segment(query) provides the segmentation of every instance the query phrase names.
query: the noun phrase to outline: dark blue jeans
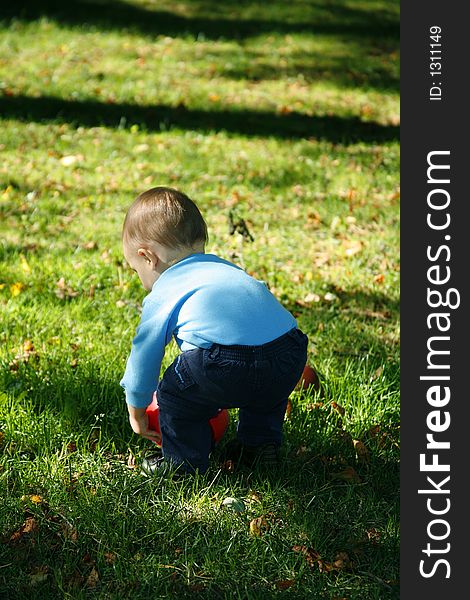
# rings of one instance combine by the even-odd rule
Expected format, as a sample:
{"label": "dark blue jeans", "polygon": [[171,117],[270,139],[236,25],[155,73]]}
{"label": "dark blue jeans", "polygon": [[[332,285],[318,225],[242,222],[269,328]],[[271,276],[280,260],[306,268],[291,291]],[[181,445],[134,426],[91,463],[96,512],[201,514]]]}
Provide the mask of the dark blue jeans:
{"label": "dark blue jeans", "polygon": [[212,446],[212,435],[208,421],[217,414],[219,408],[239,408],[237,436],[242,444],[256,446],[268,443],[281,444],[283,423],[288,397],[300,378],[306,362],[308,337],[296,328],[275,340],[260,346],[225,346],[214,344],[210,349],[196,349],[182,352],[165,372],[157,388],[163,456],[189,473],[198,469],[202,473],[206,471]]}

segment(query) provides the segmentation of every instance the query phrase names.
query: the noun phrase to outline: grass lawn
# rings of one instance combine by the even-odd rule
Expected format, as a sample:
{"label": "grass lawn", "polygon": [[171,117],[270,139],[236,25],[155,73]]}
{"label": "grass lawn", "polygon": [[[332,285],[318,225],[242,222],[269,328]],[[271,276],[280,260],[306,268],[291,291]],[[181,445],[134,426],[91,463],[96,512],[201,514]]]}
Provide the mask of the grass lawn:
{"label": "grass lawn", "polygon": [[[0,320],[0,597],[9,599],[154,598],[258,599],[275,598],[371,600],[398,598],[399,538],[399,184],[398,4],[390,0],[293,0],[285,2],[170,0],[22,1],[0,9]],[[294,391],[286,418],[283,468],[272,474],[230,469],[223,459],[223,443],[214,453],[209,473],[184,482],[145,478],[138,467],[150,443],[132,434],[120,382],[145,293],[123,261],[120,236],[125,211],[138,193],[157,184],[181,188],[198,203],[209,225],[209,250],[236,263],[267,283],[309,336],[309,362],[319,373],[322,391]],[[229,213],[246,221],[253,241],[229,230]],[[242,513],[221,504],[227,496],[243,500]],[[178,349],[168,346],[163,367],[168,366]],[[236,410],[232,416],[227,442],[235,433]]]}

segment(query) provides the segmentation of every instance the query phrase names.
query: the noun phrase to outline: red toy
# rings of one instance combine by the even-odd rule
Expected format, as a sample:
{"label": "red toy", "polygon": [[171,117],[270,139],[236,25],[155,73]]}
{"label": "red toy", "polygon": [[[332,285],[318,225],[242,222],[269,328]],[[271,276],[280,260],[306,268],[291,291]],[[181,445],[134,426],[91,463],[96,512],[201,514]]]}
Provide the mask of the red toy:
{"label": "red toy", "polygon": [[313,389],[317,391],[320,389],[320,382],[317,374],[313,368],[307,364],[304,368],[302,375],[298,382],[296,386],[297,389],[306,390],[311,386],[313,386]]}
{"label": "red toy", "polygon": [[[208,421],[212,431],[212,438],[215,445],[221,440],[227,429],[229,424],[229,414],[227,409],[220,409],[217,415]],[[160,433],[159,418],[159,407],[156,394],[154,392],[153,400],[151,404],[147,407],[146,412],[149,418],[149,428]]]}

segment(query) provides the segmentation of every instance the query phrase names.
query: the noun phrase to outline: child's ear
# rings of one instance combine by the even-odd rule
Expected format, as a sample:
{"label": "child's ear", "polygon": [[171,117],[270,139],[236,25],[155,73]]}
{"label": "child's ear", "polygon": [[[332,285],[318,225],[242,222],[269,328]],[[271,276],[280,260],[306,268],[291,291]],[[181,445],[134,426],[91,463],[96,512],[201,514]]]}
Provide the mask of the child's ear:
{"label": "child's ear", "polygon": [[138,255],[144,257],[146,261],[149,265],[155,266],[158,264],[159,260],[157,255],[151,250],[151,249],[142,247],[138,249]]}

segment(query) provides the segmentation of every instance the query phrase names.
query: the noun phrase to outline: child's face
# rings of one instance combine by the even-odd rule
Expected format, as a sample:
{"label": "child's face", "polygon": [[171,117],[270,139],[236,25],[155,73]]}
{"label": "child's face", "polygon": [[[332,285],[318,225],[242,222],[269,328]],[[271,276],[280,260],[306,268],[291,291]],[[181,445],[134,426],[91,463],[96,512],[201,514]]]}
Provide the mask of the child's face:
{"label": "child's face", "polygon": [[124,257],[131,268],[136,271],[143,286],[146,291],[151,291],[152,288],[159,275],[157,268],[159,260],[155,253],[150,248],[143,246],[138,246],[131,242],[124,241],[123,243]]}

